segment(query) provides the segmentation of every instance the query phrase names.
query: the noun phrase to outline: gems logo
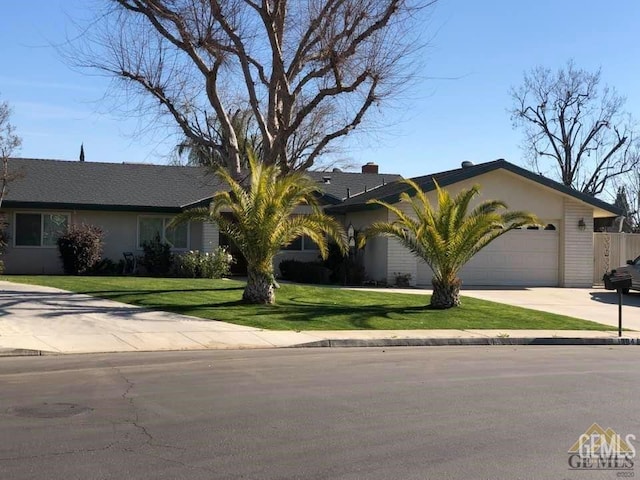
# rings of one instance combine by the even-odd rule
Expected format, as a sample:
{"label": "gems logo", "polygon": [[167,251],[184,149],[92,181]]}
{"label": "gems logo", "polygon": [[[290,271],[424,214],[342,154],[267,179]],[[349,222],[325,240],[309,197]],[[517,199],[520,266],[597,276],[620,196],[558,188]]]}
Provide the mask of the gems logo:
{"label": "gems logo", "polygon": [[629,477],[633,476],[634,461],[636,450],[633,443],[636,439],[635,435],[629,434],[623,437],[610,428],[604,429],[594,422],[578,439],[568,451],[569,457],[568,461],[570,470],[611,470],[623,472],[620,476]]}

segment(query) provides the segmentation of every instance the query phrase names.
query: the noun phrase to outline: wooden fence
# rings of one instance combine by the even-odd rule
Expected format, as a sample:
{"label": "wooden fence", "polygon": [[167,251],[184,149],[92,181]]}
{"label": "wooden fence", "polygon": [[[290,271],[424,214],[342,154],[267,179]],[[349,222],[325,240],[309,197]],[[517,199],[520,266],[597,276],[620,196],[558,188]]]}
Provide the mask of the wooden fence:
{"label": "wooden fence", "polygon": [[634,259],[640,255],[640,234],[618,233],[594,233],[594,285],[600,285],[603,283],[602,278],[603,274],[613,268],[624,265],[628,259]]}

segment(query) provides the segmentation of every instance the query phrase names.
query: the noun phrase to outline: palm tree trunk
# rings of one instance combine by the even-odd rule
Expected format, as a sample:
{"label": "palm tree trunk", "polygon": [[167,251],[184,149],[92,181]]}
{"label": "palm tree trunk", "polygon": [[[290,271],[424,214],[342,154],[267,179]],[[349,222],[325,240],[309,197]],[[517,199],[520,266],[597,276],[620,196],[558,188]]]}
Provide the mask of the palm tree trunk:
{"label": "palm tree trunk", "polygon": [[273,279],[273,275],[248,268],[248,275],[247,284],[243,293],[243,301],[255,304],[273,304],[275,301],[275,297]]}
{"label": "palm tree trunk", "polygon": [[462,282],[457,276],[453,282],[442,282],[433,278],[432,281],[433,290],[430,304],[431,308],[438,309],[446,309],[461,305],[460,304],[460,290]]}

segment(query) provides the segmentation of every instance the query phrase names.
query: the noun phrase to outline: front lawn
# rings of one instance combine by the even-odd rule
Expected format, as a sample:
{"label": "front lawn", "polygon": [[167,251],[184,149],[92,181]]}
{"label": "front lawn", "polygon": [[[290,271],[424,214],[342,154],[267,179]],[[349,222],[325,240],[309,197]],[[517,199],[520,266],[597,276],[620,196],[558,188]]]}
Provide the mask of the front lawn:
{"label": "front lawn", "polygon": [[413,329],[492,329],[611,330],[608,326],[568,317],[464,297],[462,306],[443,311],[427,309],[430,296],[379,292],[344,290],[332,287],[283,284],[276,294],[277,305],[267,306],[241,304],[244,282],[235,280],[182,279],[168,278],[43,276],[2,276],[1,280],[48,286],[159,310],[164,310],[197,317],[274,330]]}

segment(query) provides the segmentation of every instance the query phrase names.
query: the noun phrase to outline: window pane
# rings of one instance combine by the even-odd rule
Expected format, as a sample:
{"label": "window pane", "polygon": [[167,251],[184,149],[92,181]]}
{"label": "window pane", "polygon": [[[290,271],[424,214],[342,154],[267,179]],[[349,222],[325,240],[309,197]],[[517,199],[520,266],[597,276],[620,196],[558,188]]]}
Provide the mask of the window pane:
{"label": "window pane", "polygon": [[40,246],[41,242],[41,214],[16,214],[15,243],[18,246]]}
{"label": "window pane", "polygon": [[[166,228],[165,233],[165,241],[170,244],[173,248],[180,249],[188,249],[188,223],[183,223],[173,228]],[[167,225],[171,219],[168,218],[165,220]]]}
{"label": "window pane", "polygon": [[145,242],[150,242],[154,240],[158,235],[162,240],[163,218],[145,217],[139,217],[139,235],[138,244],[141,248]]}
{"label": "window pane", "polygon": [[56,246],[58,238],[67,231],[67,222],[68,220],[66,215],[59,215],[43,214],[43,246]]}
{"label": "window pane", "polygon": [[298,237],[291,243],[287,246],[282,249],[284,250],[291,250],[298,251],[302,250],[302,237]]}
{"label": "window pane", "polygon": [[312,239],[305,235],[304,238],[304,250],[319,250],[318,246]]}

